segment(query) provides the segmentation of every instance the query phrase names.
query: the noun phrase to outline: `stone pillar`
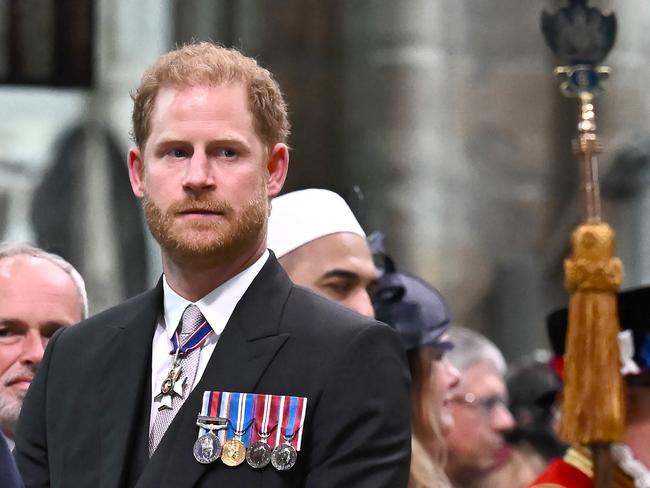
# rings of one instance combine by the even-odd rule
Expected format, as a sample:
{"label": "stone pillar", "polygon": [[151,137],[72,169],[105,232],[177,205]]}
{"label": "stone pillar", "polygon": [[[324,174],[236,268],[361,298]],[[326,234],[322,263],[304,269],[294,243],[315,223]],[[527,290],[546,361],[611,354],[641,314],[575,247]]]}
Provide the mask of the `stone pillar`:
{"label": "stone pillar", "polygon": [[[647,251],[650,247],[650,221],[648,213],[650,199],[647,187],[648,175],[647,162],[650,158],[650,138],[647,133],[650,122],[650,98],[647,87],[647,80],[650,74],[647,26],[650,21],[650,4],[641,0],[631,0],[623,2],[610,0],[602,3],[615,11],[618,19],[618,33],[615,47],[604,62],[613,69],[605,91],[596,106],[600,111],[599,128],[605,151],[601,158],[604,173],[619,173],[614,177],[623,181],[629,178],[628,184],[634,192],[623,201],[618,200],[619,194],[602,202],[606,212],[610,205],[614,207],[613,218],[610,223],[617,232],[617,240],[626,271],[622,288],[650,283],[650,262]],[[633,159],[645,159],[645,168],[637,167],[633,172],[627,164],[618,169],[616,163],[626,159],[631,163]]]}
{"label": "stone pillar", "polygon": [[173,21],[171,0],[145,0],[134,2],[127,0],[100,0],[98,7],[96,48],[97,64],[97,86],[95,90],[91,117],[107,122],[110,128],[116,132],[125,146],[130,145],[130,136],[132,103],[129,94],[138,83],[145,68],[149,65],[161,54],[169,50],[172,45],[172,31]]}
{"label": "stone pillar", "polygon": [[[121,226],[118,215],[111,213],[116,207],[110,203],[117,194],[109,194],[111,175],[108,164],[109,153],[104,129],[115,135],[122,151],[124,164],[123,185],[128,179],[126,164],[126,150],[131,144],[130,137],[132,104],[129,94],[138,83],[144,69],[171,46],[171,2],[167,0],[146,0],[135,2],[124,0],[103,0],[98,3],[96,50],[97,67],[96,72],[96,87],[90,95],[86,113],[87,133],[85,143],[85,162],[82,195],[83,205],[78,209],[82,218],[84,261],[83,265],[91,302],[95,311],[104,309],[124,299],[127,293],[124,287],[121,264],[126,258],[119,249],[119,232],[124,230]],[[148,260],[149,284],[154,284],[160,273],[160,262],[158,248],[147,232],[148,243],[148,254],[142,258]]]}
{"label": "stone pillar", "polygon": [[339,12],[347,2],[312,0],[277,0],[273,2],[260,2],[256,0],[239,0],[234,11],[237,29],[235,46],[240,46],[246,54],[255,56],[261,64],[270,69],[280,83],[289,105],[292,127],[290,169],[285,191],[315,186],[344,192],[349,185],[341,179],[344,158],[341,152],[341,117],[344,111],[341,106],[340,93],[342,76],[341,69],[341,57],[345,55],[339,43]]}
{"label": "stone pillar", "polygon": [[[555,91],[552,68],[537,25],[539,14],[520,2],[500,1],[495,2],[410,0],[397,3],[365,1],[348,2],[342,5],[343,41],[346,62],[343,109],[345,177],[367,188],[371,226],[388,232],[388,247],[404,265],[427,278],[450,298],[456,320],[488,332],[504,342],[517,329],[522,342],[513,354],[535,347],[543,340],[540,276],[525,279],[534,257],[538,255],[545,217],[546,189],[553,129],[551,121]],[[492,314],[494,292],[504,306],[516,297],[527,296],[532,307],[517,307],[517,317],[507,310]],[[516,278],[503,279],[503,273],[513,272]]]}
{"label": "stone pillar", "polygon": [[[340,120],[343,128],[341,157],[344,161],[342,179],[360,185],[367,197],[368,228],[381,229],[387,233],[389,247],[399,260],[413,265],[418,259],[415,255],[427,248],[440,248],[444,242],[457,238],[461,230],[448,228],[446,237],[437,232],[445,219],[451,227],[454,223],[444,215],[448,202],[437,189],[447,187],[455,175],[462,180],[463,168],[449,162],[457,160],[458,144],[453,135],[456,115],[452,110],[450,96],[456,88],[450,85],[450,58],[445,44],[449,30],[444,27],[442,7],[438,2],[411,0],[403,2],[358,1],[342,3],[340,16],[344,57],[343,102]],[[447,25],[455,24],[457,8],[452,6],[445,14]],[[429,269],[428,275],[441,275]]]}

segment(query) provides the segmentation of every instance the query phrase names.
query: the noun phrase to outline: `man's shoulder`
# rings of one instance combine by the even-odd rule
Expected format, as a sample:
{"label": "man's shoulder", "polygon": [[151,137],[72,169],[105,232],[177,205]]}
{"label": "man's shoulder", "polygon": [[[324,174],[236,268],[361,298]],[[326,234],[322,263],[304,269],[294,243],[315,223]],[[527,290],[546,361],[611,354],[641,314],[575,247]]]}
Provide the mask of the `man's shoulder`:
{"label": "man's shoulder", "polygon": [[307,320],[311,322],[344,323],[354,326],[358,326],[375,322],[375,321],[318,294],[313,291],[298,285],[293,285],[286,304],[285,314],[291,314],[294,318]]}
{"label": "man's shoulder", "polygon": [[139,321],[139,317],[148,321],[154,320],[156,315],[162,305],[162,293],[160,287],[157,286],[103,311],[91,316],[74,326],[66,328],[64,336],[69,340],[75,338],[85,338],[89,335],[93,336],[101,330],[105,330],[109,331],[117,329],[124,329],[130,323]]}
{"label": "man's shoulder", "polygon": [[18,488],[23,486],[16,466],[8,445],[3,435],[0,434],[0,486],[7,488]]}
{"label": "man's shoulder", "polygon": [[363,333],[386,335],[397,341],[398,335],[388,326],[371,318],[362,315],[340,304],[323,297],[308,289],[294,285],[287,301],[283,316],[283,326],[287,328],[289,332],[301,335],[306,335],[313,340],[321,339],[326,342],[348,340]]}

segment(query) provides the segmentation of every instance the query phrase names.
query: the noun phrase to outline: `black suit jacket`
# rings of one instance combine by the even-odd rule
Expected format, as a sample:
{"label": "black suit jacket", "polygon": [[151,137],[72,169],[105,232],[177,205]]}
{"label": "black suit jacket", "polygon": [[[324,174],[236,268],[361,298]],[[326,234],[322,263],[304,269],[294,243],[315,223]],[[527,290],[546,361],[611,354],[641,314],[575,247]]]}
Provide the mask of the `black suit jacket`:
{"label": "black suit jacket", "polygon": [[5,488],[19,488],[23,487],[15,462],[8,445],[3,436],[0,434],[0,487]]}
{"label": "black suit jacket", "polygon": [[[124,487],[152,488],[204,486],[272,487],[338,487],[399,488],[407,484],[410,454],[408,370],[398,338],[391,328],[363,317],[292,283],[272,255],[238,304],[220,338],[204,374],[176,416],[150,461],[146,457],[150,397],[151,345],[156,319],[162,308],[162,285],[55,335],[49,343],[40,368],[24,402],[16,442],[16,458],[27,487]],[[199,432],[195,423],[204,390],[252,392],[303,396],[308,398],[302,445],[295,468],[281,473],[270,466],[257,471],[245,463],[232,469],[219,461],[205,466],[194,459],[192,448]]]}

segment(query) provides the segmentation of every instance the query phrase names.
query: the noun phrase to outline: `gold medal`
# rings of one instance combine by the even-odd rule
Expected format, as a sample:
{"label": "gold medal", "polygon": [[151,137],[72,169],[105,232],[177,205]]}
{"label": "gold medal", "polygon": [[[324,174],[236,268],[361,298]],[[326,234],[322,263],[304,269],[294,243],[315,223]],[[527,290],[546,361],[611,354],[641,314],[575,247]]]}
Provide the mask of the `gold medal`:
{"label": "gold medal", "polygon": [[246,458],[246,447],[240,440],[235,438],[236,439],[231,439],[225,442],[222,448],[221,457],[222,460],[225,465],[232,467],[238,466],[244,462]]}

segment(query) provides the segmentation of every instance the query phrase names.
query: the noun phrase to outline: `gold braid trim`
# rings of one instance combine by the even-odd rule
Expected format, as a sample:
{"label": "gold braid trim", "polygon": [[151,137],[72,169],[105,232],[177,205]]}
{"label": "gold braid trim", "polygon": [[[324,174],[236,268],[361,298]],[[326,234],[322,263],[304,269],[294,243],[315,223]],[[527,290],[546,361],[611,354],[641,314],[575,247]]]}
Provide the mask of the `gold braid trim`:
{"label": "gold braid trim", "polygon": [[[568,449],[563,459],[566,463],[574,467],[593,480],[593,460],[591,450],[585,446],[575,446]],[[614,471],[614,481],[615,487],[622,488],[634,488],[635,486],[633,481],[619,466],[615,464]],[[550,484],[548,485],[535,485],[535,488],[546,486],[560,486]]]}
{"label": "gold braid trim", "polygon": [[589,449],[585,447],[570,447],[563,458],[566,463],[574,467],[590,478],[593,478],[593,462],[591,453]]}

